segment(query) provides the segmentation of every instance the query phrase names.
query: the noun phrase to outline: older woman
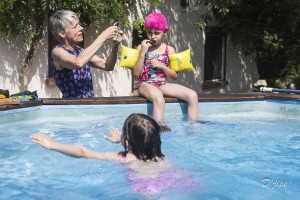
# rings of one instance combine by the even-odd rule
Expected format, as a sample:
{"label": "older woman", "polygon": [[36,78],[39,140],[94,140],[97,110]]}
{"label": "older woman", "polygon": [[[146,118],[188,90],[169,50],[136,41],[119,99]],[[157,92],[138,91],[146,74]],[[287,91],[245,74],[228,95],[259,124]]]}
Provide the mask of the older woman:
{"label": "older woman", "polygon": [[[51,65],[55,82],[63,94],[63,98],[89,98],[94,97],[92,78],[90,70],[90,66],[107,71],[113,71],[117,58],[118,47],[123,37],[123,33],[115,26],[110,26],[105,30],[88,46],[84,49],[77,45],[83,41],[83,29],[79,21],[77,14],[71,11],[65,10],[61,10],[52,15],[49,20],[49,28],[51,32],[59,42],[60,44],[53,48],[51,56]],[[112,40],[111,52],[106,59],[99,57],[95,54],[104,43],[106,40]]]}

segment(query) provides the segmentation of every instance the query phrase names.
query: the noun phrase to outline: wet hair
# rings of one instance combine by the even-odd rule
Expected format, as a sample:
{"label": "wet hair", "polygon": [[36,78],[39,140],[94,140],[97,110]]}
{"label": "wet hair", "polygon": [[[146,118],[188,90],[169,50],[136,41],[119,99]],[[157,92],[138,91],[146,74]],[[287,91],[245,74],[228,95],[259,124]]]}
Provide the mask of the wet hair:
{"label": "wet hair", "polygon": [[[145,161],[151,160],[152,161],[157,161],[157,157],[163,159],[164,156],[161,151],[161,147],[160,130],[159,126],[155,120],[148,116],[144,114],[135,113],[128,116],[124,123],[123,132],[124,142],[128,141],[128,149],[139,159]],[[127,149],[125,146],[125,152],[127,153]]]}
{"label": "wet hair", "polygon": [[64,31],[65,31],[69,24],[74,18],[77,20],[79,20],[79,18],[77,14],[71,11],[67,10],[62,10],[55,12],[49,19],[49,28],[50,32],[54,35],[57,40],[60,41],[61,39],[60,35],[59,37],[59,32]]}

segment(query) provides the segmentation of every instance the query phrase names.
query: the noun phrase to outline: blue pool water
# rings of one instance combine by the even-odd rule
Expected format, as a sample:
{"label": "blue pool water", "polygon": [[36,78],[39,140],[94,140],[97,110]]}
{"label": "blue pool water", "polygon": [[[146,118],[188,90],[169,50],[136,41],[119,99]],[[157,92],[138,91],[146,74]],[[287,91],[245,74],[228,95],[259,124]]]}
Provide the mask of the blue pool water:
{"label": "blue pool water", "polygon": [[193,183],[193,187],[172,187],[156,194],[148,195],[132,191],[126,166],[118,163],[97,160],[77,159],[52,151],[47,150],[31,142],[30,135],[36,132],[45,132],[60,142],[82,145],[98,151],[123,151],[121,145],[110,143],[103,139],[103,135],[107,133],[107,128],[116,127],[120,130],[126,117],[133,112],[150,113],[152,108],[144,104],[128,105],[59,106],[45,106],[0,112],[0,199],[159,199],[298,199],[300,192],[300,103],[292,101],[247,101],[245,102],[199,103],[199,123],[191,124],[183,117],[181,108],[184,112],[185,105],[176,103],[167,105],[165,117],[167,123],[173,131],[162,134],[162,150],[168,162],[172,163],[172,167],[177,173],[176,177],[177,181],[174,185],[185,186],[186,180]]}

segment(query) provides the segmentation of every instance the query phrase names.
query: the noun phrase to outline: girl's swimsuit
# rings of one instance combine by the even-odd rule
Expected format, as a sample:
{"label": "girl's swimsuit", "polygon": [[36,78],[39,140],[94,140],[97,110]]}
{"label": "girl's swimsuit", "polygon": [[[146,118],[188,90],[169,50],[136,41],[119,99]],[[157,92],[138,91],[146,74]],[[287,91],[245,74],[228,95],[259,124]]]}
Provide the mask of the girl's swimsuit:
{"label": "girl's swimsuit", "polygon": [[[190,175],[184,170],[171,168],[158,174],[151,177],[140,177],[140,173],[139,175],[134,169],[130,168],[128,168],[128,179],[130,183],[131,187],[131,190],[136,193],[146,194],[147,195],[158,194],[170,189],[181,190],[192,190],[196,187],[198,187],[197,183],[192,179],[194,178]],[[122,151],[120,161],[124,163],[126,163],[126,154]]]}
{"label": "girl's swimsuit", "polygon": [[139,77],[139,81],[138,85],[140,86],[143,82],[145,82],[160,88],[167,83],[166,82],[166,74],[161,69],[155,68],[151,65],[151,61],[152,59],[156,59],[165,64],[166,67],[169,67],[168,54],[168,45],[166,45],[166,48],[164,53],[162,54],[156,54],[154,53],[150,50],[147,51],[144,62],[144,70],[140,76]]}
{"label": "girl's swimsuit", "polygon": [[131,190],[134,192],[144,194],[157,194],[168,191],[169,190],[179,190],[190,191],[199,186],[193,179],[194,178],[185,171],[181,169],[170,169],[159,174],[153,177],[145,177],[143,178],[138,176],[138,175],[133,169],[129,169],[128,176],[128,180],[130,181],[131,185]]}
{"label": "girl's swimsuit", "polygon": [[[53,58],[52,54],[51,53],[51,57],[52,73],[56,84],[61,91],[63,95],[62,97],[65,98],[89,98],[94,97],[92,78],[91,72],[90,71],[90,67],[88,63],[82,68],[78,69],[69,69],[65,68],[62,70],[57,70],[54,65]],[[84,49],[79,46],[75,45],[75,52],[69,50],[60,45],[53,47],[56,48],[63,48],[69,53],[77,57],[83,50]]]}

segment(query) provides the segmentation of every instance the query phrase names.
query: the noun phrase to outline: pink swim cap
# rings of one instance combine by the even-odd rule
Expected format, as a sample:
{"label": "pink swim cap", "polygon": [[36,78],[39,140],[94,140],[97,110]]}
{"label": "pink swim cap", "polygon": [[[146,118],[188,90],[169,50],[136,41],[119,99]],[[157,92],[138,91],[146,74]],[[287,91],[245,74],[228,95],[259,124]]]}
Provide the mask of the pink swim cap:
{"label": "pink swim cap", "polygon": [[148,28],[159,30],[166,32],[167,32],[168,28],[168,26],[167,21],[164,15],[160,13],[152,12],[154,13],[149,14],[145,19],[145,27]]}

